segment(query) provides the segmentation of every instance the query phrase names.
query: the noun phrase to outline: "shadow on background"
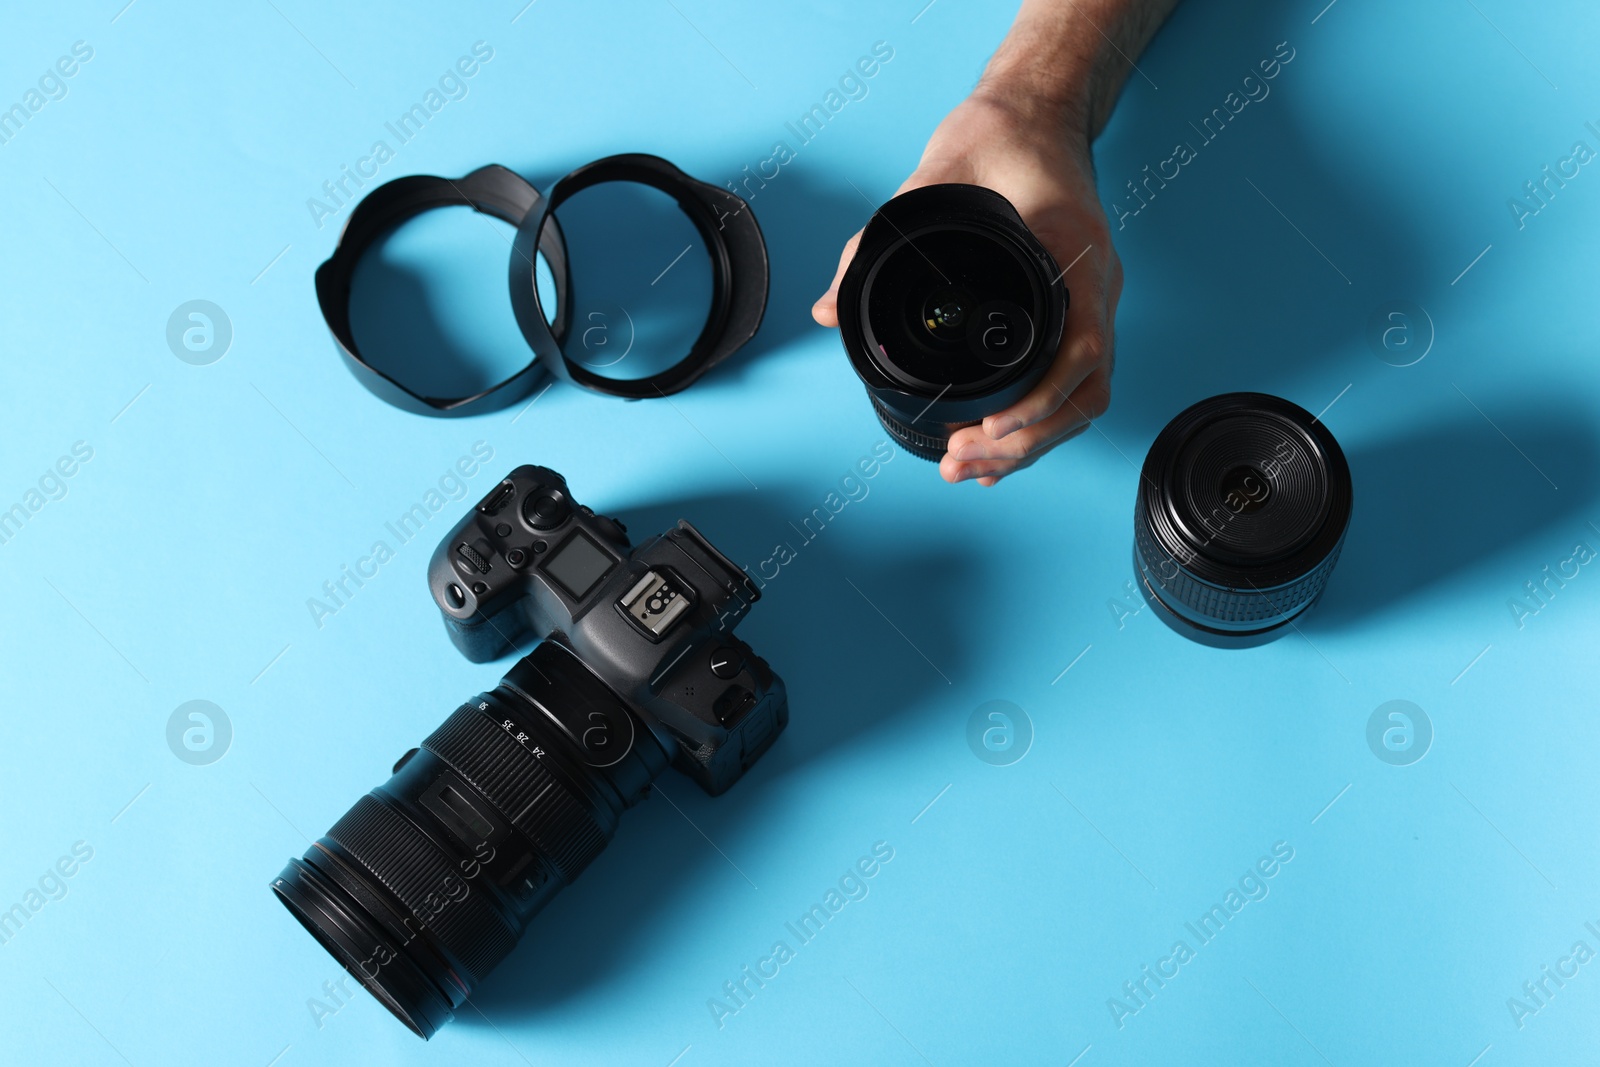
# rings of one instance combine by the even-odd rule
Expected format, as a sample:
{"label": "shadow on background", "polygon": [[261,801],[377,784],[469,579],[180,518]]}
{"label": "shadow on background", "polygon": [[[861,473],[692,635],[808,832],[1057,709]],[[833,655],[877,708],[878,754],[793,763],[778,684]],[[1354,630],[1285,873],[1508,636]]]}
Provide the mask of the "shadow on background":
{"label": "shadow on background", "polygon": [[[1152,94],[1134,81],[1096,153],[1100,192],[1140,316],[1132,320],[1125,302],[1118,324],[1119,359],[1110,419],[1147,441],[1177,412],[1203,397],[1238,389],[1283,394],[1316,411],[1333,396],[1307,395],[1308,382],[1326,383],[1328,362],[1372,357],[1363,343],[1367,319],[1378,305],[1394,300],[1441,301],[1458,266],[1446,236],[1421,233],[1407,203],[1375,185],[1363,161],[1334,153],[1305,127],[1322,46],[1307,27],[1302,8],[1275,0],[1257,0],[1226,20],[1195,6],[1180,6],[1151,50],[1163,65],[1162,87],[1181,91]],[[1286,40],[1295,57],[1266,85],[1270,91],[1226,122],[1212,120],[1209,142],[1204,122],[1232,91],[1244,96],[1243,81]],[[1156,170],[1182,141],[1197,154],[1163,188]],[[1414,118],[1401,109],[1384,119],[1392,128],[1427,122],[1420,108]],[[1425,144],[1431,131],[1419,127],[1415,137]],[[1133,213],[1119,223],[1119,208]]]}
{"label": "shadow on background", "polygon": [[473,395],[519,372],[534,359],[512,316],[506,277],[512,227],[462,206],[432,210],[381,236],[366,252],[352,277],[350,305],[351,327],[365,361],[413,391],[429,397],[450,398]]}
{"label": "shadow on background", "polygon": [[[1128,187],[1183,140],[1195,145],[1197,157],[1121,230],[1112,210],[1112,233],[1147,314],[1120,324],[1121,364],[1110,421],[1147,442],[1172,415],[1202,397],[1239,389],[1272,392],[1309,403],[1307,383],[1327,381],[1327,362],[1359,353],[1371,309],[1388,300],[1441,298],[1452,272],[1405,212],[1405,201],[1354,177],[1299,127],[1314,46],[1298,10],[1276,0],[1261,0],[1240,19],[1220,19],[1181,7],[1163,36],[1166,80],[1185,87],[1129,107],[1097,151],[1101,193],[1108,206],[1132,198]],[[971,562],[956,550],[925,555],[886,550],[876,559],[841,553],[827,531],[807,545],[790,526],[820,501],[783,489],[636,509],[623,515],[637,541],[687,515],[720,547],[753,570],[782,541],[794,542],[798,555],[772,582],[740,632],[788,681],[793,716],[787,736],[728,795],[713,801],[673,774],[659,785],[677,806],[648,802],[625,818],[617,839],[574,890],[558,897],[476,999],[486,1012],[532,1017],[620,974],[645,955],[690,894],[727,881],[723,857],[682,824],[686,816],[737,858],[741,839],[761,833],[771,787],[784,770],[891,722],[944,682],[844,579],[851,578],[947,674],[962,669],[962,635],[948,606],[970,596]],[[1465,410],[1384,440],[1347,444],[1357,493],[1355,517],[1336,580],[1311,625],[1343,627],[1418,594],[1487,556],[1572,522],[1595,495],[1595,430],[1574,412],[1521,411],[1500,426],[1563,487],[1554,491],[1480,415]],[[841,246],[873,210],[847,184],[825,185],[803,170],[786,169],[750,200],[770,247],[772,286],[766,322],[752,343],[710,377],[732,382],[748,366],[815,330],[808,309],[833,276]],[[1252,103],[1208,143],[1193,128],[1286,38],[1297,51],[1264,100]]]}
{"label": "shadow on background", "polygon": [[[727,885],[727,860],[700,837],[700,828],[734,859],[749,851],[740,841],[763,833],[776,781],[788,770],[870,730],[892,728],[892,720],[947,683],[849,583],[854,582],[947,675],[962,670],[964,645],[950,603],[958,603],[973,575],[972,563],[956,550],[925,555],[886,547],[869,555],[843,549],[836,531],[827,527],[809,543],[791,526],[822,503],[798,490],[768,487],[755,494],[715,495],[620,511],[635,545],[687,518],[732,559],[754,572],[781,540],[792,545],[796,555],[768,584],[737,632],[786,680],[791,708],[791,725],[770,751],[725,795],[711,799],[674,771],[664,774],[656,786],[672,803],[652,797],[625,815],[616,839],[583,876],[535,919],[521,945],[484,984],[474,1001],[490,1016],[532,1017],[626,972],[630,959],[647,953],[658,929],[689,909],[688,897],[709,884]],[[848,505],[831,522],[850,523],[850,508],[873,507],[870,496]],[[484,1025],[476,1013],[463,1012],[457,1024]]]}
{"label": "shadow on background", "polygon": [[[782,168],[780,176],[748,198],[767,242],[771,269],[771,291],[764,325],[745,350],[729,361],[737,374],[752,360],[769,357],[786,346],[825,330],[811,318],[811,307],[831,283],[843,246],[850,236],[866,224],[875,207],[842,180],[833,186],[820,183],[813,172],[798,169],[798,163]],[[835,331],[827,330],[826,335],[835,338]]]}
{"label": "shadow on background", "polygon": [[[1326,595],[1306,624],[1313,631],[1349,627],[1449,581],[1483,560],[1518,546],[1540,544],[1538,551],[1567,554],[1576,540],[1596,544],[1596,534],[1584,520],[1600,495],[1600,438],[1591,415],[1575,408],[1523,405],[1507,415],[1496,405],[1495,422],[1504,437],[1463,399],[1460,412],[1348,449],[1356,500],[1346,543]],[[1528,578],[1534,577],[1539,563],[1552,561],[1530,556]]]}

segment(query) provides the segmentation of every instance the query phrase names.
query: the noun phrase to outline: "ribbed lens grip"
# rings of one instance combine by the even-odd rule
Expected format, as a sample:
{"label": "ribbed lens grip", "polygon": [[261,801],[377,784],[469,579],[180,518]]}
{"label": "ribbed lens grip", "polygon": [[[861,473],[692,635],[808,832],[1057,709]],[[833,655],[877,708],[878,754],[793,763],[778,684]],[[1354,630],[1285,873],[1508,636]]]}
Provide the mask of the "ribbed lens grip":
{"label": "ribbed lens grip", "polygon": [[604,829],[587,806],[526,749],[471,703],[455,711],[421,746],[435,754],[483,794],[551,861],[564,881],[570,883],[605,848],[615,827],[614,819]]}
{"label": "ribbed lens grip", "polygon": [[[869,397],[882,426],[900,446],[913,455],[937,463],[942,459],[948,449],[948,432],[944,437],[933,436],[916,429],[896,417],[878,399],[869,392]],[[950,428],[952,429],[978,424],[975,422],[966,422]]]}
{"label": "ribbed lens grip", "polygon": [[469,972],[468,986],[487,975],[514,947],[518,934],[507,927],[496,908],[486,898],[486,888],[475,886],[456,869],[450,858],[410,821],[371,794],[363,796],[329,831],[326,838],[339,846],[347,856],[362,865],[373,879],[388,889],[455,960]]}
{"label": "ribbed lens grip", "polygon": [[1151,534],[1142,499],[1136,504],[1135,533],[1137,554],[1144,564],[1145,573],[1164,601],[1175,608],[1180,605],[1208,623],[1243,628],[1252,623],[1268,624],[1291,618],[1320,594],[1340,555],[1338,546],[1309,572],[1287,585],[1265,590],[1220,587],[1197,579],[1179,565]]}

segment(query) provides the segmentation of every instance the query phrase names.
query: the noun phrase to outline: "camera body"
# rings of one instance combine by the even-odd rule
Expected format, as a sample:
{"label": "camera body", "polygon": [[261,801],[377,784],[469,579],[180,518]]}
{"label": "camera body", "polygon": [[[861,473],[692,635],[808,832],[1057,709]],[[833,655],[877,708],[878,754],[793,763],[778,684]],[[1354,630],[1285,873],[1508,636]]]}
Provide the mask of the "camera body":
{"label": "camera body", "polygon": [[[623,524],[573,500],[563,476],[545,467],[523,465],[497,484],[437,547],[429,566],[429,586],[454,645],[472,662],[488,662],[532,637],[561,645],[619,697],[672,756],[673,765],[713,796],[726,791],[767,748],[788,723],[784,682],[732,631],[760,594],[752,580],[687,522],[632,547]],[[633,725],[602,710],[571,709],[560,726],[592,762],[631,746]]]}

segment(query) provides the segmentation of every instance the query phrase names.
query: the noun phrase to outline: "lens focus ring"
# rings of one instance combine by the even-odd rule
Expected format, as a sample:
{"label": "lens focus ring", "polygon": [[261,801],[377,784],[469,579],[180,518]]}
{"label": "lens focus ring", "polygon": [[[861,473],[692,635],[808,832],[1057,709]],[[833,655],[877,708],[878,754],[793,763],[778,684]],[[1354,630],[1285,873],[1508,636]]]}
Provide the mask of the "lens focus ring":
{"label": "lens focus ring", "polygon": [[1152,591],[1175,611],[1192,616],[1195,621],[1241,626],[1256,622],[1266,624],[1293,616],[1320,594],[1340,554],[1337,548],[1312,570],[1289,585],[1268,589],[1223,588],[1197,579],[1182,568],[1151,534],[1142,498],[1136,506],[1135,527],[1136,557],[1141,563],[1140,569]]}
{"label": "lens focus ring", "polygon": [[550,860],[563,880],[569,883],[603,850],[616,826],[614,821],[603,827],[588,806],[526,749],[473,704],[461,706],[421,746],[434,753],[483,794]]}
{"label": "lens focus ring", "polygon": [[940,461],[948,449],[949,433],[966,426],[977,425],[977,420],[947,426],[943,437],[934,436],[921,432],[896,418],[877,398],[869,393],[875,411],[881,424],[894,440],[913,455],[936,463]]}
{"label": "lens focus ring", "polygon": [[393,894],[432,934],[440,946],[472,974],[469,982],[486,976],[514,947],[518,934],[507,927],[483,892],[461,876],[448,857],[412,823],[371,794],[362,797],[331,829],[326,837]]}

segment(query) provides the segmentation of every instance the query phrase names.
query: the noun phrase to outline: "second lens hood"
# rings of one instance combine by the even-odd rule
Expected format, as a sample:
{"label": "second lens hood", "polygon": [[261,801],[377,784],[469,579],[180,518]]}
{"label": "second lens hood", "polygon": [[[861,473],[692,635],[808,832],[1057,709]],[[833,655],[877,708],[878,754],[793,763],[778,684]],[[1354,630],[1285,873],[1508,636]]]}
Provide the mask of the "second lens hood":
{"label": "second lens hood", "polygon": [[[513,245],[509,271],[512,305],[518,324],[543,366],[558,378],[598,392],[635,399],[672,394],[688,386],[751,339],[761,324],[768,296],[769,262],[763,235],[747,203],[733,192],[697,180],[659,156],[634,153],[607,157],[577,169],[557,182],[535,210],[530,210],[520,226]],[[652,187],[672,197],[701,235],[710,259],[713,292],[705,323],[689,352],[678,362],[653,376],[637,379],[610,379],[573,362],[563,352],[560,306],[553,323],[545,318],[532,265],[536,248],[542,248],[541,234],[564,202],[585,189],[611,182],[631,182]]]}
{"label": "second lens hood", "polygon": [[[672,394],[685,388],[746,343],[759,329],[767,303],[770,273],[765,240],[748,204],[735,193],[695,179],[664,159],[648,154],[623,154],[589,163],[558,180],[546,196],[510,169],[491,164],[458,179],[421,175],[403,177],[378,186],[353,209],[332,255],[317,270],[315,280],[320,309],[349,370],[371,393],[404,410],[430,416],[464,416],[500,409],[528,396],[547,374],[597,392],[634,399]],[[513,310],[521,332],[533,351],[526,365],[500,383],[466,397],[425,396],[373,365],[360,352],[350,318],[351,286],[358,263],[371,245],[404,221],[435,207],[466,205],[517,227],[508,272]],[[672,197],[700,234],[711,262],[712,293],[706,321],[688,354],[665,370],[641,379],[610,379],[569,361],[563,350],[574,302],[566,244],[554,211],[579,191],[608,182],[631,182],[656,188]],[[538,291],[535,264],[542,255],[554,280],[555,306],[549,319]]]}

